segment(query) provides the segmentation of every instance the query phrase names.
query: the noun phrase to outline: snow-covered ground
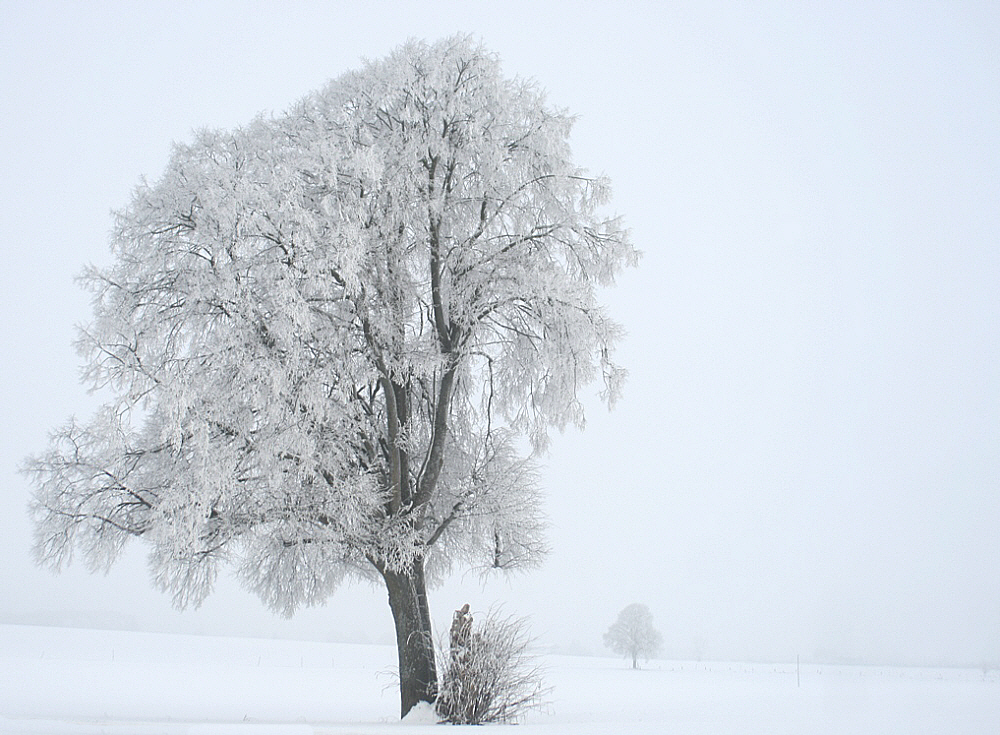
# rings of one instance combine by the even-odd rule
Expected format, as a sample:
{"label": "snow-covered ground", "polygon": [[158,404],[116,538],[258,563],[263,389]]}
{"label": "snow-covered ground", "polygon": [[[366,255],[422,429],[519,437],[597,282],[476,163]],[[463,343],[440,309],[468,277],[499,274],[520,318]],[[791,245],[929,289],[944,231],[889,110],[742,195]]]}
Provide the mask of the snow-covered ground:
{"label": "snow-covered ground", "polygon": [[[366,735],[378,733],[439,734],[447,727],[398,721],[393,648],[380,646],[190,636],[0,625],[0,733],[40,735]],[[656,733],[774,735],[929,733],[981,735],[1000,731],[1000,675],[973,669],[928,669],[802,665],[799,686],[794,664],[776,665],[654,661],[638,672],[616,659],[545,656],[548,684],[554,687],[549,708],[528,717],[515,731],[520,735]]]}

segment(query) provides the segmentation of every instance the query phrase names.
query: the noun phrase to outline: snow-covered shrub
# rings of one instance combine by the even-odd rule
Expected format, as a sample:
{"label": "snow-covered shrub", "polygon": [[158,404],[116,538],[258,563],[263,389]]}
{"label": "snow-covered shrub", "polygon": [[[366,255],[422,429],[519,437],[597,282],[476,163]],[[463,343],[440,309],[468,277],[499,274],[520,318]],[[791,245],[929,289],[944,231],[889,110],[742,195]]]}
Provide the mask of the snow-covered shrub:
{"label": "snow-covered shrub", "polygon": [[473,620],[467,605],[456,612],[447,647],[439,645],[439,689],[436,705],[438,716],[445,722],[456,724],[512,723],[518,721],[526,712],[543,706],[545,696],[550,690],[544,686],[542,668],[529,650],[532,642],[524,619],[500,615],[496,610],[490,611],[476,629],[472,629]]}

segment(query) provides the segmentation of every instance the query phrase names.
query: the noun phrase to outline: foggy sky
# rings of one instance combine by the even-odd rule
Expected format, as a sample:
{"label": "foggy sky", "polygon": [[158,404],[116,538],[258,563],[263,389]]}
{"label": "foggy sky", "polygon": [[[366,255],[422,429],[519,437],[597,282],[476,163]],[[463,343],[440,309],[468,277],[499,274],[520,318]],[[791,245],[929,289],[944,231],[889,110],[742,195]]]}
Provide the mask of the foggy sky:
{"label": "foggy sky", "polygon": [[992,3],[366,3],[1,3],[0,12],[0,106],[3,269],[0,404],[4,435],[0,465],[0,620],[131,625],[152,629],[390,641],[393,627],[382,590],[356,585],[285,622],[226,579],[200,610],[177,613],[149,584],[139,544],[106,576],[89,574],[80,563],[55,576],[31,563],[27,480],[16,471],[25,455],[45,449],[47,432],[75,413],[85,419],[98,402],[78,382],[73,325],[89,320],[89,297],[72,282],[85,263],[106,264],[110,210],[123,206],[140,176],[159,177],[173,141],[189,141],[195,128],[239,126],[261,112],[278,111],[366,58],[378,58],[406,40],[470,32],[501,56],[507,74],[536,78],[552,103],[579,116],[572,139],[576,163],[612,178],[615,210],[624,215],[644,259],[604,299],[629,334],[618,355],[631,374],[623,398],[611,414],[591,399],[588,428],[555,436],[544,472],[553,554],[538,572],[483,584],[475,573],[455,577],[431,595],[438,627],[463,602],[529,616],[542,642],[593,653],[619,610],[633,601],[649,605],[670,655],[793,660],[795,656],[920,663],[1000,662],[1000,11]]}

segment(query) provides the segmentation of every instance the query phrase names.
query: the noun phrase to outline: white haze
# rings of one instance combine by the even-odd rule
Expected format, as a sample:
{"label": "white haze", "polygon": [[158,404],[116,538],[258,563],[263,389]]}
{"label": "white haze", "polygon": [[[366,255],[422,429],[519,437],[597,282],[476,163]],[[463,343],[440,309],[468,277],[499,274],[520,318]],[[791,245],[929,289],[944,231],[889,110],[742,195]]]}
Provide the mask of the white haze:
{"label": "white haze", "polygon": [[1000,662],[1000,265],[1000,12],[992,3],[410,3],[8,3],[0,5],[2,304],[0,576],[0,620],[340,640],[390,641],[392,621],[382,591],[352,586],[289,621],[274,617],[227,579],[201,609],[178,614],[149,584],[140,545],[105,577],[73,565],[57,577],[31,564],[27,480],[16,472],[23,457],[44,447],[48,430],[96,405],[78,384],[73,325],[88,320],[89,300],[71,281],[85,262],[106,263],[110,209],[122,206],[140,176],[158,177],[173,141],[189,140],[195,127],[239,125],[262,111],[280,110],[332,77],[413,37],[435,39],[460,31],[473,33],[502,57],[507,73],[535,77],[554,103],[580,116],[572,137],[577,163],[608,175],[644,261],[605,296],[613,314],[630,332],[618,355],[631,374],[624,398],[610,415],[592,400],[588,429],[555,437],[544,474],[553,553],[544,568],[529,575],[483,584],[475,574],[456,577],[431,595],[439,627],[463,601],[530,616],[541,641],[568,651],[601,652],[601,635],[625,604],[645,602],[664,636],[666,656],[791,661],[796,658],[980,665]]}

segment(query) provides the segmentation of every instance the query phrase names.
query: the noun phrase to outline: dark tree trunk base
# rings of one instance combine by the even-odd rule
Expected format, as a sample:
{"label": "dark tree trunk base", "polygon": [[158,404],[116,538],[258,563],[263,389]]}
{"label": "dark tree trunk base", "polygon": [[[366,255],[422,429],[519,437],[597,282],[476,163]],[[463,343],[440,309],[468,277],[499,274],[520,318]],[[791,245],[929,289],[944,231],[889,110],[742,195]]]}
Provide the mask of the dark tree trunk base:
{"label": "dark tree trunk base", "polygon": [[402,572],[383,571],[382,575],[386,584],[390,606],[395,624],[399,671],[402,718],[419,702],[434,703],[437,691],[437,680],[431,622],[426,592],[426,586],[422,561],[418,560],[410,570]]}

